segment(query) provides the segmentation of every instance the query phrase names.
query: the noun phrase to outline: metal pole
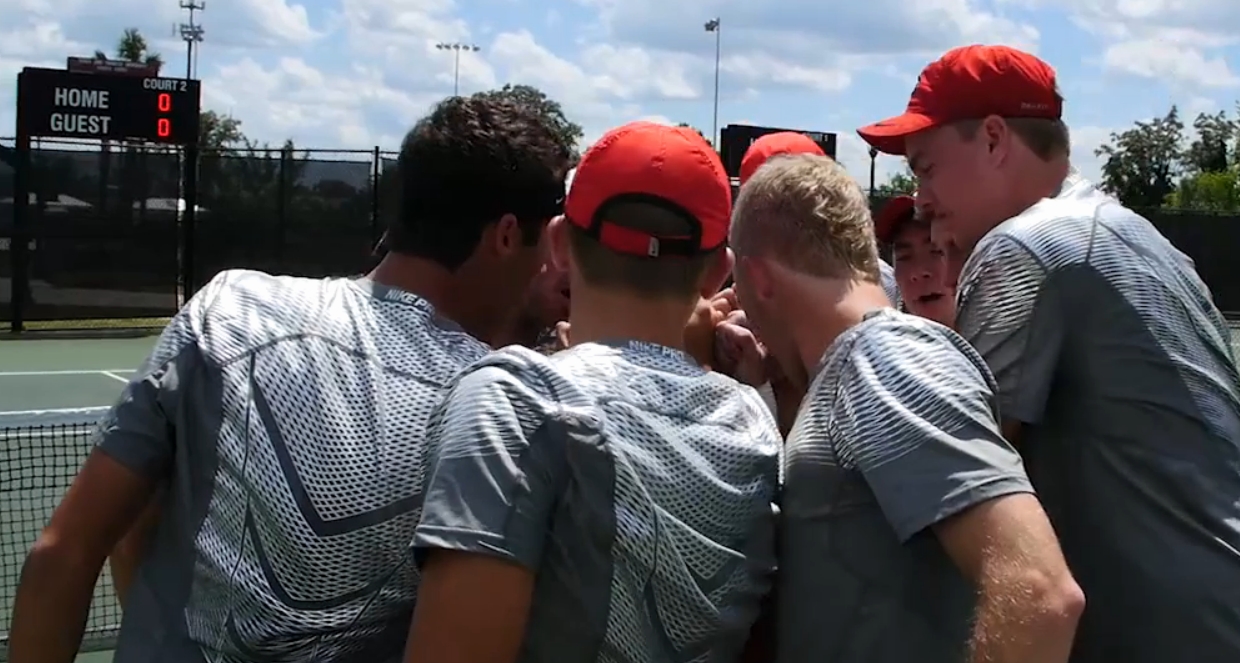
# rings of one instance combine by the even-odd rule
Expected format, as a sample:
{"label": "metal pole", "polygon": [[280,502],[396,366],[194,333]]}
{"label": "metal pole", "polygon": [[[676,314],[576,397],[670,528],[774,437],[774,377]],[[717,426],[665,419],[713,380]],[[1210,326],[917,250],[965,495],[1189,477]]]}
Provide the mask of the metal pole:
{"label": "metal pole", "polygon": [[440,42],[435,45],[438,50],[449,51],[453,51],[454,62],[453,73],[453,96],[459,96],[459,82],[460,60],[462,51],[479,52],[481,47],[473,44]]}
{"label": "metal pole", "polygon": [[189,22],[178,25],[180,35],[187,45],[186,68],[186,80],[195,78],[197,60],[195,44],[203,41],[204,31],[203,27],[196,22],[196,12],[205,10],[205,1],[191,0],[181,0],[180,7],[189,12]]}
{"label": "metal pole", "polygon": [[872,146],[869,150],[870,162],[869,181],[869,194],[871,198],[873,198],[876,184],[876,159],[879,153],[877,149]]}
{"label": "metal pole", "polygon": [[459,96],[459,70],[461,49],[457,47],[454,51],[454,96]]}
{"label": "metal pole", "polygon": [[718,128],[719,102],[720,76],[721,52],[721,25],[719,19],[715,19],[715,26],[714,30],[716,37],[715,68],[714,91],[713,117],[712,134],[712,142],[717,146],[719,141]]}
{"label": "metal pole", "polygon": [[28,304],[33,304],[30,289],[30,258],[29,254],[30,230],[28,215],[31,189],[35,187],[31,180],[31,137],[26,125],[27,119],[23,107],[23,101],[28,94],[23,73],[17,75],[17,96],[14,182],[13,215],[13,230],[9,246],[11,266],[11,332],[23,333]]}

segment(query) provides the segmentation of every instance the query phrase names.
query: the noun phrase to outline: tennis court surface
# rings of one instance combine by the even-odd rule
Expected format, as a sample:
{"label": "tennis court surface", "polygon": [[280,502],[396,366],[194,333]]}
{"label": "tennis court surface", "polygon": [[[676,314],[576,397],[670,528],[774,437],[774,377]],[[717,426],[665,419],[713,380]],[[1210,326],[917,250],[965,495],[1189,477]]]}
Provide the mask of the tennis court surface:
{"label": "tennis court surface", "polygon": [[[8,659],[7,633],[15,591],[25,555],[90,450],[90,434],[107,407],[115,401],[125,383],[151,350],[156,337],[98,340],[37,340],[0,342],[0,481],[0,630],[0,662]],[[111,591],[111,580],[106,570],[97,585],[79,663],[107,663],[121,615]]]}

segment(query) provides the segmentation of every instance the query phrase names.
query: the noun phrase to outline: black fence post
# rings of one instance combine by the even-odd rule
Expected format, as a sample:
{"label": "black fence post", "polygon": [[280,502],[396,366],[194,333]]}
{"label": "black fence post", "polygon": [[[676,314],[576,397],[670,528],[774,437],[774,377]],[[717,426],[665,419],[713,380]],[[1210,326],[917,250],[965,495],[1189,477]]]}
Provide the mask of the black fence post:
{"label": "black fence post", "polygon": [[381,152],[380,147],[376,145],[373,150],[371,182],[371,219],[370,238],[372,243],[378,241],[379,233],[379,202],[380,198],[379,193],[379,187],[381,172]]}
{"label": "black fence post", "polygon": [[[11,292],[11,331],[20,334],[24,329],[30,284],[30,263],[28,250],[30,238],[28,212],[31,187],[31,136],[24,128],[25,122],[22,111],[22,103],[17,105],[17,132],[15,144],[14,190],[12,235],[10,240]],[[18,73],[18,99],[22,97],[22,88],[24,84],[24,73]]]}
{"label": "black fence post", "polygon": [[278,165],[276,188],[277,199],[276,203],[277,223],[275,240],[276,244],[276,263],[279,267],[280,272],[285,272],[285,248],[287,240],[287,228],[288,168],[291,155],[288,149],[281,149]]}
{"label": "black fence post", "polygon": [[182,290],[180,303],[187,302],[197,291],[195,258],[196,254],[196,219],[198,204],[198,173],[199,147],[196,140],[185,146],[182,176],[182,196],[185,208],[181,216],[181,252]]}

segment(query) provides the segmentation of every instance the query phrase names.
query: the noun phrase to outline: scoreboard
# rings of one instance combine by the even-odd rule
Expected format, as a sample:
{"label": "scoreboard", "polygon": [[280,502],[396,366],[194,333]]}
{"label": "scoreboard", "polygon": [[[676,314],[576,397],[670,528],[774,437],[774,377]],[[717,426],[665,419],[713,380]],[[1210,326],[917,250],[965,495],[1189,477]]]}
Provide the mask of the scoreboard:
{"label": "scoreboard", "polygon": [[54,69],[24,68],[18,77],[19,131],[31,136],[87,139],[118,140],[133,139],[166,144],[188,144],[196,141],[199,131],[200,81],[173,78],[81,73]]}
{"label": "scoreboard", "polygon": [[815,142],[832,159],[836,159],[837,137],[836,133],[744,125],[728,125],[722,128],[720,138],[720,156],[729,177],[738,177],[741,163],[745,153],[753,142],[764,135],[785,132],[799,133],[805,135]]}

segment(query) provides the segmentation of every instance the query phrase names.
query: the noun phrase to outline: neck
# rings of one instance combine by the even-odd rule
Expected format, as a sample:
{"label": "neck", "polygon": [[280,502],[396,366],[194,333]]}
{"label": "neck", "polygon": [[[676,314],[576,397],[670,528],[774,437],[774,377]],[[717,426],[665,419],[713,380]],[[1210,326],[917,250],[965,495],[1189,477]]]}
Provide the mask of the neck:
{"label": "neck", "polygon": [[862,322],[864,316],[873,311],[891,306],[880,284],[862,280],[816,280],[801,285],[794,294],[798,314],[792,318],[791,332],[807,377],[811,379],[824,353],[837,338],[852,327]]}
{"label": "neck", "polygon": [[1023,169],[1026,173],[1016,180],[1015,194],[1012,198],[1013,204],[1011,208],[1004,211],[1003,220],[1017,216],[1044,199],[1055,196],[1070,173],[1071,167],[1067,158],[1057,159],[1051,162],[1046,162],[1030,154],[1027,158],[1035,161],[1030,167]]}
{"label": "neck", "polygon": [[524,310],[518,312],[511,323],[506,325],[496,337],[494,347],[501,347],[511,345],[522,345],[528,347],[534,347],[542,334],[547,328],[536,317],[526,314]]}
{"label": "neck", "polygon": [[467,333],[485,343],[492,344],[497,340],[497,326],[492,315],[470,303],[481,301],[473,292],[466,278],[431,260],[389,252],[369,274],[368,278],[376,283],[408,292],[423,298],[433,306],[438,314],[460,325]]}
{"label": "neck", "polygon": [[572,288],[573,295],[570,306],[570,342],[574,345],[611,339],[641,341],[681,350],[685,349],[685,326],[692,313],[695,302],[687,302],[656,299],[640,299],[634,295],[603,290],[573,283]]}

